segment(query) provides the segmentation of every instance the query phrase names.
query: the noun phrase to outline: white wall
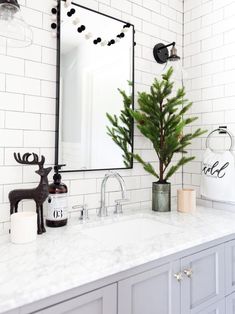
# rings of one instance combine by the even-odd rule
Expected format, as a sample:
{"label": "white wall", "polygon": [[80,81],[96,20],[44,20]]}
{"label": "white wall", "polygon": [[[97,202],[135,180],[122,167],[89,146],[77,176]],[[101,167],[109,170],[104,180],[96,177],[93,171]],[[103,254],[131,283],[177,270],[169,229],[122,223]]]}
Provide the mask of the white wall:
{"label": "white wall", "polygon": [[[188,95],[194,102],[191,112],[200,118],[194,124],[194,128],[201,127],[210,131],[221,125],[227,125],[229,130],[235,135],[235,4],[234,0],[184,0],[184,64],[188,77],[187,87]],[[193,142],[191,153],[197,158],[192,162],[184,167],[184,184],[199,189],[201,164],[202,156],[205,149],[205,136]],[[212,139],[212,147],[222,148],[229,147],[228,137],[225,141],[223,136],[218,136]],[[199,201],[209,206],[220,207],[225,207],[224,204],[208,201]],[[199,192],[197,197],[200,198]],[[227,207],[235,207],[227,205]]]}
{"label": "white wall", "polygon": [[[26,187],[34,187],[39,178],[34,172],[36,168],[17,165],[12,156],[14,151],[19,152],[33,151],[40,154],[45,154],[48,163],[53,164],[54,155],[55,88],[56,68],[56,40],[51,36],[50,25],[51,0],[21,0],[22,10],[25,18],[32,27],[34,34],[34,44],[26,49],[0,49],[0,233],[7,232],[9,227],[9,212],[8,193],[11,189]],[[152,47],[159,42],[177,41],[180,54],[182,42],[182,0],[80,0],[78,3],[102,12],[124,20],[129,20],[136,26],[136,52],[135,65],[136,91],[147,90],[159,68],[152,56]],[[70,194],[70,205],[86,202],[90,208],[97,208],[99,203],[101,180],[105,173],[101,172],[68,173],[63,175],[63,180],[68,186]],[[151,196],[151,184],[154,179],[147,175],[140,165],[135,163],[133,170],[119,171],[125,178],[131,203],[137,207],[150,204]],[[135,148],[148,162],[157,160],[150,144],[136,131],[135,140]],[[118,187],[115,182],[109,181],[109,201],[111,205],[118,196]],[[24,202],[24,210],[33,210],[34,206],[31,202]],[[172,183],[181,183],[181,174],[179,173],[172,179]],[[176,192],[177,184],[173,185],[173,196]]]}

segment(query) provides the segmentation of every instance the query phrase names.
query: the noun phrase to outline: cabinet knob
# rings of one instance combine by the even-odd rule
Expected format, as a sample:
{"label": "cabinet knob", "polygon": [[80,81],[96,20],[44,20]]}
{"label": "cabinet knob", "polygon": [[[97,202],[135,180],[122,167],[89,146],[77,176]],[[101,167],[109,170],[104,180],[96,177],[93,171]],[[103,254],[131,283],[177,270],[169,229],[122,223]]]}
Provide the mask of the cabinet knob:
{"label": "cabinet knob", "polygon": [[182,281],[183,277],[183,273],[181,272],[176,273],[174,275],[174,279],[175,277],[177,281],[180,282]]}
{"label": "cabinet knob", "polygon": [[184,272],[185,275],[189,278],[191,278],[193,274],[193,271],[190,267],[189,269],[185,269]]}

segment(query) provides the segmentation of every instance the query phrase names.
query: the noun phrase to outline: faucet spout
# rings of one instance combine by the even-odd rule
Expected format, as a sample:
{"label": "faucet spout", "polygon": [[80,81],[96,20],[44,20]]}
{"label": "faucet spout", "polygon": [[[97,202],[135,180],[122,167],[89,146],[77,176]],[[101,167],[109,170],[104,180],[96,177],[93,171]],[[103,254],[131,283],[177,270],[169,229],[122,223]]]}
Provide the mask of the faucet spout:
{"label": "faucet spout", "polygon": [[110,172],[106,174],[102,182],[101,187],[101,202],[100,207],[98,212],[98,216],[103,217],[107,216],[108,214],[106,203],[106,184],[109,178],[115,178],[119,182],[121,191],[122,193],[122,199],[126,199],[126,186],[124,181],[120,174],[119,174],[116,172]]}

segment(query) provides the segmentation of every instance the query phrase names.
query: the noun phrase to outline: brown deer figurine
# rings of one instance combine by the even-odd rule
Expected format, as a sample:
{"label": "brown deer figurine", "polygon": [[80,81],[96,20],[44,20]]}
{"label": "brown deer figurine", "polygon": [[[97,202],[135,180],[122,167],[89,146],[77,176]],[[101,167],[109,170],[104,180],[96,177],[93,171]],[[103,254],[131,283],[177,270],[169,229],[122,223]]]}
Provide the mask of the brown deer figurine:
{"label": "brown deer figurine", "polygon": [[[40,162],[38,155],[34,153],[25,153],[21,159],[20,153],[14,153],[14,157],[17,162],[21,164],[28,165],[38,165],[40,170],[34,171],[41,176],[40,184],[34,189],[22,189],[12,190],[8,195],[10,203],[10,213],[12,214],[18,211],[18,205],[21,200],[26,199],[32,199],[36,202],[37,224],[38,234],[41,234],[46,231],[44,226],[43,211],[43,204],[46,199],[48,195],[48,175],[52,169],[51,167],[47,168],[43,168],[45,161],[45,157],[41,156]],[[32,160],[30,160],[30,155],[34,156]]]}

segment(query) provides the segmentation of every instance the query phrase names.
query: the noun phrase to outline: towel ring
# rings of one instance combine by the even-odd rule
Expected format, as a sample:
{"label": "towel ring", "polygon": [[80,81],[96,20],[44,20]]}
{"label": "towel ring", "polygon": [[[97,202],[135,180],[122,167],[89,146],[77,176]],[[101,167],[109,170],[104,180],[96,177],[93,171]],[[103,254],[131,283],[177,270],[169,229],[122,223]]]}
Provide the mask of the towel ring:
{"label": "towel ring", "polygon": [[216,132],[220,132],[226,134],[230,137],[231,142],[230,146],[229,151],[231,151],[233,147],[233,137],[231,133],[227,130],[224,128],[218,128],[214,130],[209,133],[206,139],[206,148],[210,147],[209,146],[209,139],[212,134]]}

